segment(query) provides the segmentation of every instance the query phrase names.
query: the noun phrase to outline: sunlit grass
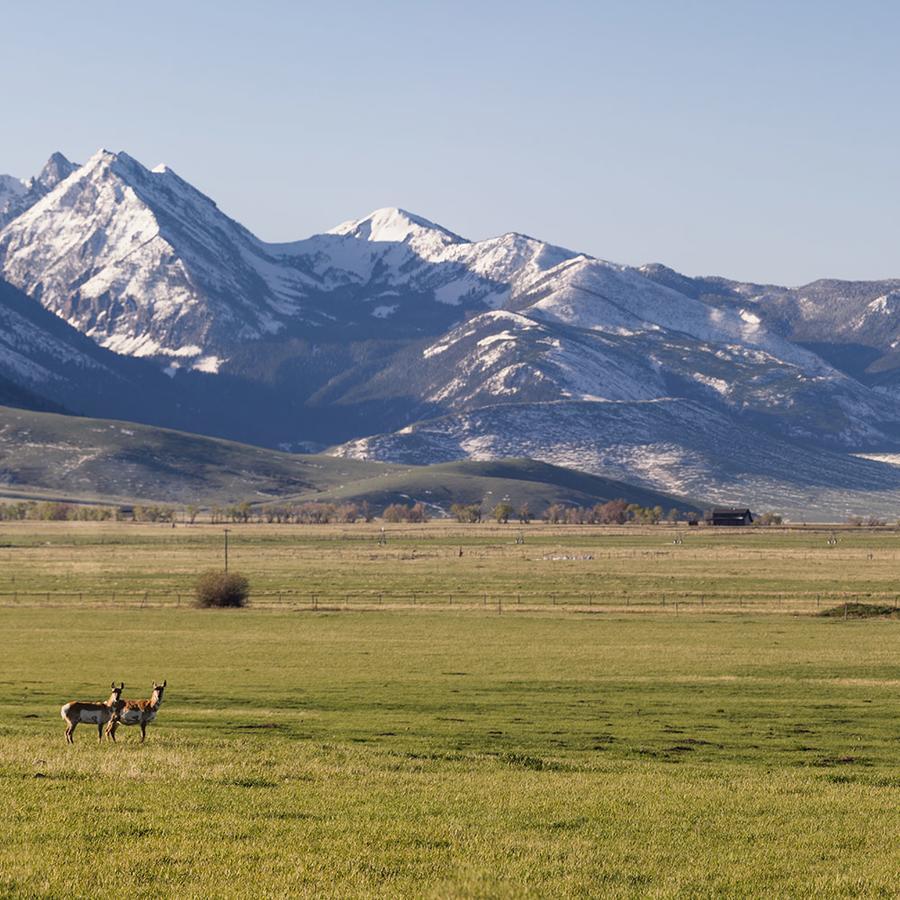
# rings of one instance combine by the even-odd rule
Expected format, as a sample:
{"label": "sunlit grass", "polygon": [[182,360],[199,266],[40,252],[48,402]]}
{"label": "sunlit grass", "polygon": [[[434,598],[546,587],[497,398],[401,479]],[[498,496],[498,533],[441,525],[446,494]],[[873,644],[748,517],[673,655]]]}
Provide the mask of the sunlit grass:
{"label": "sunlit grass", "polygon": [[[0,704],[0,893],[22,895],[385,896],[893,895],[897,885],[896,704],[900,687],[897,621],[848,621],[776,615],[672,617],[668,614],[577,616],[565,612],[503,616],[453,611],[312,612],[0,608],[5,648]],[[118,745],[97,745],[95,730],[79,727],[74,748],[65,746],[58,705],[69,698],[99,696],[112,678],[126,680],[126,696],[146,696],[152,680],[169,679],[166,702],[142,747],[134,729],[121,729]]]}

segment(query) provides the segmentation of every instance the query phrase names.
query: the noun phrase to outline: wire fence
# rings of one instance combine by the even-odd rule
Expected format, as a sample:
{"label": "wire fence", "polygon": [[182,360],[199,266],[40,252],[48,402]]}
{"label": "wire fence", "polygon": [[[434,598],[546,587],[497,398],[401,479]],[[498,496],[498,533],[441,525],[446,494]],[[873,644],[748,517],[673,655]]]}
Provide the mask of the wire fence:
{"label": "wire fence", "polygon": [[[900,609],[900,594],[884,592],[754,592],[738,593],[692,592],[644,593],[640,594],[567,591],[553,592],[492,590],[452,592],[448,591],[348,590],[313,591],[293,589],[287,590],[255,591],[248,597],[247,606],[256,609],[326,612],[415,609],[430,610],[479,610],[496,614],[523,612],[667,612],[675,615],[693,613],[770,613],[811,614],[850,604],[865,604]],[[163,609],[188,609],[194,606],[193,592],[153,591],[138,592],[54,591],[0,591],[0,607]]]}

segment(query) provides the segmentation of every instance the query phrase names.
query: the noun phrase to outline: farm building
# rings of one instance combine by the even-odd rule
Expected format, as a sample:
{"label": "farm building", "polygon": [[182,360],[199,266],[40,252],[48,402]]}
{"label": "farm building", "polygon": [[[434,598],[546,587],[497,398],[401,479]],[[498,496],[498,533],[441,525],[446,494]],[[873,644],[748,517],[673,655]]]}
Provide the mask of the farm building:
{"label": "farm building", "polygon": [[714,508],[707,513],[706,518],[706,524],[714,526],[742,526],[752,524],[753,520],[752,514],[749,508]]}

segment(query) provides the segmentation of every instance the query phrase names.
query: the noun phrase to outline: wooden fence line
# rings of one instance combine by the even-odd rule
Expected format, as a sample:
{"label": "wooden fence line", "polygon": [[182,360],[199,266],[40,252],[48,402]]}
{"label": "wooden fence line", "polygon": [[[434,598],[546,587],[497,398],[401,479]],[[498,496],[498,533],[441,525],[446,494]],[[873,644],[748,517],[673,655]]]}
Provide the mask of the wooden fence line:
{"label": "wooden fence line", "polygon": [[[677,613],[687,611],[807,611],[811,612],[849,603],[875,603],[899,608],[900,594],[889,592],[761,592],[728,593],[679,591],[651,594],[591,592],[529,591],[507,589],[491,591],[423,591],[418,589],[401,591],[295,590],[253,591],[248,598],[248,606],[264,609],[282,608],[320,610],[403,608],[463,609],[472,608],[496,611],[499,615],[505,610],[568,609],[665,610]],[[0,591],[0,607],[132,608],[187,608],[193,605],[193,592],[161,591],[116,592],[77,591]]]}

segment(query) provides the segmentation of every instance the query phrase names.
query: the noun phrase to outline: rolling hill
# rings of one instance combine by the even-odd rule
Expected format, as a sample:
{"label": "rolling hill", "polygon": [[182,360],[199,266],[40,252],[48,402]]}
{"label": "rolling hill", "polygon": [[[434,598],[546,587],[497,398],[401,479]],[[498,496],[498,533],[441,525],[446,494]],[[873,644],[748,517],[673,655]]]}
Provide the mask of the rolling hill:
{"label": "rolling hill", "polygon": [[448,510],[451,503],[484,501],[486,507],[506,498],[517,504],[527,503],[537,513],[554,501],[583,506],[619,497],[643,505],[695,510],[698,506],[652,491],[534,461],[468,462],[429,466],[395,465],[326,456],[290,454],[187,433],[119,421],[94,419],[0,407],[0,497],[119,503],[138,501],[159,503],[211,505],[241,502],[368,501],[376,511],[393,502],[424,501],[435,512]]}

